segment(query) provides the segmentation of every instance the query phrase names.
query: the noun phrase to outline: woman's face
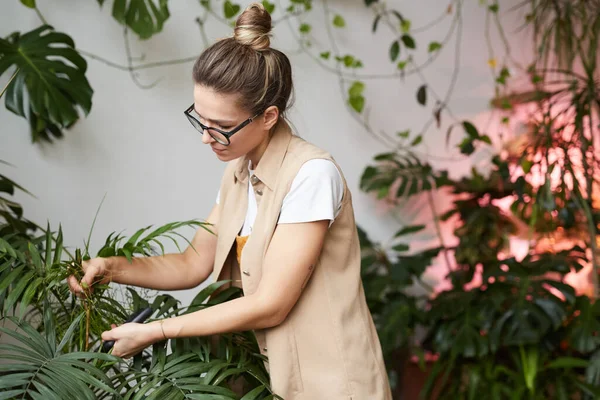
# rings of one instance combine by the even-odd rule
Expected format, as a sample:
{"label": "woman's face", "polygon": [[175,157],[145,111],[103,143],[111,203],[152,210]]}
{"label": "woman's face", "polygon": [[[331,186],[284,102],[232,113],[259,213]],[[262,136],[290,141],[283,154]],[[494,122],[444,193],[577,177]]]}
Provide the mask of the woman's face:
{"label": "woman's face", "polygon": [[[208,87],[196,84],[194,88],[194,105],[196,117],[206,126],[213,127],[226,131],[231,131],[249,118],[254,117],[248,111],[241,108],[238,104],[238,96],[234,94],[221,94]],[[272,125],[269,121],[268,113],[264,113],[230,137],[230,144],[226,146],[219,143],[205,131],[202,137],[203,143],[209,144],[219,160],[224,161],[230,161],[248,154],[252,154],[255,150],[267,145],[269,137],[269,131]]]}

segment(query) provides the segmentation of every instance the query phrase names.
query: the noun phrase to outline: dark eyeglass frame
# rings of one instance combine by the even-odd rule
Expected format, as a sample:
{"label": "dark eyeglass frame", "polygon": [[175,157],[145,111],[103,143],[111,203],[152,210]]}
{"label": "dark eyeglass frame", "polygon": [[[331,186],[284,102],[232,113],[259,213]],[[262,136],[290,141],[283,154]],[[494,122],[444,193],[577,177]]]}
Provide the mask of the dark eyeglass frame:
{"label": "dark eyeglass frame", "polygon": [[[255,120],[259,116],[263,113],[262,111],[252,117],[247,119],[240,124],[229,131],[225,131],[214,127],[210,127],[203,124],[196,118],[190,113],[194,110],[194,103],[189,108],[184,111],[184,113],[190,122],[199,132],[203,134],[205,129],[213,139],[224,146],[228,146],[230,143],[230,137],[237,132]],[[219,138],[214,136],[211,132],[213,130],[219,132],[228,141],[225,143]],[[203,129],[201,131],[198,126]]]}

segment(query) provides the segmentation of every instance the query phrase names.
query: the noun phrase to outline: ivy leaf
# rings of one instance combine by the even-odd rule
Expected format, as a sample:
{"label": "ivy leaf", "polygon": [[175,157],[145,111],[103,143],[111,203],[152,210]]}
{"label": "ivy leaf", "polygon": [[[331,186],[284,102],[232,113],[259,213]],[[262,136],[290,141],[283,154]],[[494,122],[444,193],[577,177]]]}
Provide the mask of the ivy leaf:
{"label": "ivy leaf", "polygon": [[148,39],[153,35],[161,31],[165,22],[170,16],[168,5],[168,0],[159,0],[157,5],[155,0],[114,0],[112,11],[113,18],[121,24],[130,28],[138,35],[140,39]]}
{"label": "ivy leaf", "polygon": [[461,153],[467,155],[471,155],[475,150],[473,143],[473,139],[466,138],[460,143],[459,148]]}
{"label": "ivy leaf", "polygon": [[355,81],[349,89],[348,94],[349,92],[349,101],[348,99],[350,105],[356,112],[360,113],[363,111],[365,103],[365,99],[362,93],[364,92],[365,84],[359,81]]}
{"label": "ivy leaf", "polygon": [[310,33],[311,29],[311,25],[304,23],[302,23],[299,28],[299,31],[304,34],[306,34]]}
{"label": "ivy leaf", "polygon": [[477,129],[473,124],[468,121],[463,121],[463,126],[466,132],[470,139],[475,139],[479,138],[480,135]]}
{"label": "ivy leaf", "polygon": [[496,2],[496,4],[493,4],[489,6],[489,10],[493,13],[497,13],[499,10],[499,6]]}
{"label": "ivy leaf", "polygon": [[391,248],[395,251],[400,252],[404,252],[409,250],[410,248],[408,244],[401,243],[396,245]]}
{"label": "ivy leaf", "polygon": [[511,76],[509,71],[508,68],[504,67],[501,70],[499,75],[496,81],[498,84],[505,85],[506,83],[506,79]]}
{"label": "ivy leaf", "polygon": [[391,46],[389,52],[390,57],[392,61],[396,61],[399,55],[400,51],[400,44],[398,41],[394,41]]}
{"label": "ivy leaf", "polygon": [[329,51],[324,52],[320,53],[320,57],[323,59],[328,60],[330,58],[331,52]]}
{"label": "ivy leaf", "polygon": [[56,136],[61,136],[61,130],[69,127],[79,119],[78,108],[87,115],[91,109],[93,91],[85,75],[87,63],[75,49],[75,45],[71,37],[63,33],[57,32],[49,25],[45,25],[22,35],[15,33],[7,39],[0,38],[0,77],[11,67],[16,67],[18,71],[11,83],[6,87],[5,98],[6,108],[17,115],[27,118],[30,124],[32,137],[34,141],[45,134],[48,129]]}
{"label": "ivy leaf", "polygon": [[338,28],[342,28],[346,26],[346,24],[344,18],[340,15],[338,14],[337,16],[336,14],[333,20],[333,25]]}
{"label": "ivy leaf", "polygon": [[36,0],[20,0],[22,4],[29,8],[33,9],[36,8]]}
{"label": "ivy leaf", "polygon": [[241,8],[239,4],[235,4],[228,0],[226,0],[223,7],[224,11],[224,15],[226,19],[230,19],[234,17],[234,16],[238,14]]}
{"label": "ivy leaf", "polygon": [[401,236],[418,232],[424,229],[425,229],[426,225],[409,225],[411,226],[406,226],[397,232],[394,236],[396,238]]}
{"label": "ivy leaf", "polygon": [[401,21],[401,29],[403,33],[407,33],[410,31],[411,25],[412,24],[410,20],[402,18]]}
{"label": "ivy leaf", "polygon": [[416,48],[416,44],[412,36],[411,36],[407,34],[403,34],[401,38],[402,41],[407,48],[414,49]]}
{"label": "ivy leaf", "polygon": [[431,42],[428,47],[428,51],[431,53],[439,50],[442,48],[442,44],[434,41],[435,42]]}
{"label": "ivy leaf", "polygon": [[372,31],[373,33],[376,32],[378,25],[378,24],[381,19],[381,14],[378,14],[375,18],[372,27]]}
{"label": "ivy leaf", "polygon": [[275,8],[275,4],[268,2],[270,1],[264,0],[262,2],[262,3],[266,11],[270,14],[271,14],[274,12]]}
{"label": "ivy leaf", "polygon": [[408,61],[401,61],[397,64],[397,68],[400,70],[404,70],[408,63]]}
{"label": "ivy leaf", "polygon": [[355,96],[357,97],[352,97],[348,100],[351,106],[356,112],[360,113],[363,111],[365,102],[365,98],[362,96]]}
{"label": "ivy leaf", "polygon": [[349,93],[350,97],[360,96],[364,92],[365,84],[359,81],[355,81],[352,85],[349,90]]}
{"label": "ivy leaf", "polygon": [[398,132],[397,135],[402,138],[407,138],[410,134],[410,130],[406,130],[404,131]]}
{"label": "ivy leaf", "polygon": [[424,106],[426,105],[427,97],[427,93],[426,88],[427,90],[427,85],[423,85],[418,89],[417,96],[417,100],[419,104]]}
{"label": "ivy leaf", "polygon": [[367,7],[374,3],[378,2],[378,0],[365,0],[365,4]]}
{"label": "ivy leaf", "polygon": [[421,143],[423,138],[422,135],[418,135],[411,143],[410,145],[413,146],[415,146]]}
{"label": "ivy leaf", "polygon": [[478,138],[478,139],[483,142],[490,145],[492,144],[491,139],[488,135],[483,135]]}

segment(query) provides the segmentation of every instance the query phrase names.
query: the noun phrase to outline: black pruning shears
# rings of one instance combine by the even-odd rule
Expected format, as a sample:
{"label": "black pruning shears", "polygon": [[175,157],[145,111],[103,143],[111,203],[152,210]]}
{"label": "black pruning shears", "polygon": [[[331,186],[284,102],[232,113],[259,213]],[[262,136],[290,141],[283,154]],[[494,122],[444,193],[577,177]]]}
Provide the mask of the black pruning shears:
{"label": "black pruning shears", "polygon": [[[135,311],[124,323],[142,323],[145,321],[153,314],[154,310],[151,306],[143,309]],[[102,352],[108,353],[112,348],[116,342],[113,340],[109,340],[102,343]]]}

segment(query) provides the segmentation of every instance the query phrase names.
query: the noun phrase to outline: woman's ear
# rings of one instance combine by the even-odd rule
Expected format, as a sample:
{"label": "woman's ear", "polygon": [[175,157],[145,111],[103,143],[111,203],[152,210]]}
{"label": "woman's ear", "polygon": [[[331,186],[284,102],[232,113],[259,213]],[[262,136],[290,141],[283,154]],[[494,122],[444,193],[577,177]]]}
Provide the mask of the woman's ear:
{"label": "woman's ear", "polygon": [[271,130],[272,126],[273,128],[279,119],[279,111],[277,106],[270,106],[264,111],[263,115],[264,119],[264,126],[265,130]]}

